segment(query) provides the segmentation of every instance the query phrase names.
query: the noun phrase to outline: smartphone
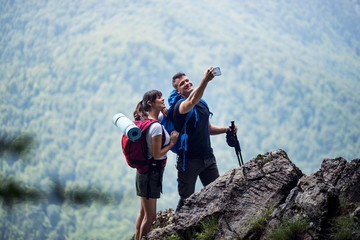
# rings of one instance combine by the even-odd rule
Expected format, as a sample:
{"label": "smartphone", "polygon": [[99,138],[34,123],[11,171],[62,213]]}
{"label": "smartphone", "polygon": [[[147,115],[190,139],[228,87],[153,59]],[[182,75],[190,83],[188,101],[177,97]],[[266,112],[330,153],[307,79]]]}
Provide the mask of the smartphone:
{"label": "smartphone", "polygon": [[212,72],[213,72],[214,76],[220,76],[221,74],[221,72],[220,67],[215,67]]}

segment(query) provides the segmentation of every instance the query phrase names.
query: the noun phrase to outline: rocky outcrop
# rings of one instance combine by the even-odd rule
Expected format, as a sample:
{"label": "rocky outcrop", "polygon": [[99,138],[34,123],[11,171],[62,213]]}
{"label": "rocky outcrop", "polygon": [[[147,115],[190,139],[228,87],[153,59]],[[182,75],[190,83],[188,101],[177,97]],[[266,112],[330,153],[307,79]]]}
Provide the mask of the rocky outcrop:
{"label": "rocky outcrop", "polygon": [[[284,204],[280,206],[281,211],[273,215],[273,219],[280,220],[286,218],[288,219],[295,216],[299,213],[309,221],[304,238],[313,239],[331,239],[336,232],[336,221],[339,217],[356,214],[355,209],[360,203],[360,159],[355,159],[349,162],[342,158],[325,159],[322,164],[320,169],[316,172],[309,176],[305,176],[301,178],[296,186],[286,200]],[[360,239],[360,231],[351,232],[352,236],[359,236],[354,239]]]}
{"label": "rocky outcrop", "polygon": [[[360,226],[358,222],[359,217],[360,187],[360,159],[349,162],[342,158],[324,160],[320,169],[310,176],[305,176],[290,160],[282,149],[262,155],[259,155],[241,167],[229,171],[212,183],[186,200],[184,205],[178,212],[170,214],[168,223],[155,229],[148,234],[147,239],[165,239],[171,236],[176,236],[180,239],[189,239],[204,231],[202,223],[208,219],[215,221],[216,229],[211,233],[213,238],[224,239],[267,239],[276,238],[276,234],[290,234],[289,238],[298,239],[331,239],[335,233],[337,219],[342,216],[349,216],[350,225],[355,228],[348,229],[353,236],[360,236],[356,227]],[[292,232],[288,231],[286,227],[294,225]]]}

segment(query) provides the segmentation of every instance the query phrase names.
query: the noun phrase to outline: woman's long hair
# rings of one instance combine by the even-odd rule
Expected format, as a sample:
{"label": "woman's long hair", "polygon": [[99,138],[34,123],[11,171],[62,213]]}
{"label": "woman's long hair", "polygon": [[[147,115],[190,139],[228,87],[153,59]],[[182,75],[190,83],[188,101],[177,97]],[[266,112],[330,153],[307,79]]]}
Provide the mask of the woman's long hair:
{"label": "woman's long hair", "polygon": [[151,106],[146,102],[150,101],[151,103],[155,102],[156,98],[162,96],[162,94],[160,91],[156,90],[153,90],[146,92],[143,97],[142,101],[139,102],[133,114],[135,120],[140,120],[140,118],[144,119],[144,120],[148,118],[148,113],[151,108]]}

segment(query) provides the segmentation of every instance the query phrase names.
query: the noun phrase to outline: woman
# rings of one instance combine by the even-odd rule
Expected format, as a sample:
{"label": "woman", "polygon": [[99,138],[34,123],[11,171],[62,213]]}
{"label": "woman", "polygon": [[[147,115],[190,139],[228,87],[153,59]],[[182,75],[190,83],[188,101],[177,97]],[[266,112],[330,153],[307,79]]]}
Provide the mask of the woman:
{"label": "woman", "polygon": [[[160,197],[162,177],[167,158],[166,154],[175,144],[179,135],[176,131],[172,132],[170,136],[159,122],[156,122],[151,124],[146,133],[146,138],[148,150],[148,159],[153,159],[154,163],[147,173],[141,173],[137,172],[136,179],[136,187],[137,195],[140,196],[140,203],[141,205],[139,214],[136,223],[136,227],[135,240],[139,240],[149,232],[152,224],[156,217],[156,201]],[[158,120],[161,111],[166,111],[161,91],[153,90],[145,93],[142,101],[139,102],[134,112],[134,116],[135,120],[144,119],[144,120],[149,119]]]}

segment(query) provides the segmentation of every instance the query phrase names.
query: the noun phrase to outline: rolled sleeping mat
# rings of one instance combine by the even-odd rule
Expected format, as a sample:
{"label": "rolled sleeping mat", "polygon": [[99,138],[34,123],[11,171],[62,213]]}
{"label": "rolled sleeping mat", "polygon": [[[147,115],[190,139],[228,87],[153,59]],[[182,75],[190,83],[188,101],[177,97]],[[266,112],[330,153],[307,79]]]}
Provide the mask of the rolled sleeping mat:
{"label": "rolled sleeping mat", "polygon": [[118,113],[113,116],[113,121],[114,125],[118,127],[121,131],[124,134],[132,141],[134,141],[141,137],[141,132],[140,128],[135,125],[134,122],[127,118],[124,114],[120,113]]}

